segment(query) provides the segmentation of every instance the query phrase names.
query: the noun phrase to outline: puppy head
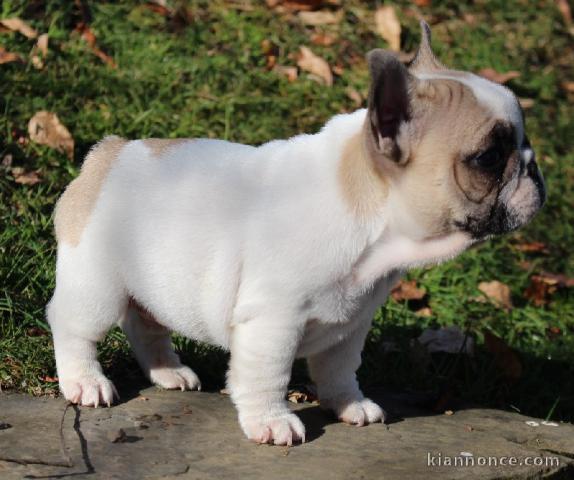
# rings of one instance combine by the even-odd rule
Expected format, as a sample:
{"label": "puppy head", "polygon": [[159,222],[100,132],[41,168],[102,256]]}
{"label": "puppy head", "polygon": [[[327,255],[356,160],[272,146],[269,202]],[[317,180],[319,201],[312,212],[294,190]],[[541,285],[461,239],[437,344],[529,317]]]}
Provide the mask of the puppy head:
{"label": "puppy head", "polygon": [[515,96],[506,88],[470,73],[447,69],[437,60],[430,48],[430,28],[422,21],[422,40],[417,54],[409,66],[404,66],[392,53],[381,50],[370,51],[368,58],[372,80],[365,131],[367,149],[377,170],[389,181],[389,203],[393,211],[392,220],[403,233],[420,238],[464,231],[476,239],[512,231],[529,221],[546,200],[544,182],[524,129],[523,113]]}

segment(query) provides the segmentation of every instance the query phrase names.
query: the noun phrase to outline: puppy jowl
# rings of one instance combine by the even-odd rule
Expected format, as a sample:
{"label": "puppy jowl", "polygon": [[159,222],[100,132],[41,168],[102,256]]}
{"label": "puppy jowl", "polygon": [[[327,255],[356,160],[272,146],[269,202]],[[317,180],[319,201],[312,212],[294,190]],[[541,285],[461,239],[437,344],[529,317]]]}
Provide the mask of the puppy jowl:
{"label": "puppy jowl", "polygon": [[58,245],[56,289],[46,311],[53,331],[60,388],[66,399],[85,405],[112,404],[117,392],[98,364],[95,345],[115,323],[123,328],[144,372],[153,383],[165,388],[200,389],[200,380],[189,367],[182,365],[170,342],[170,331],[231,350],[227,385],[246,436],[257,442],[287,444],[305,440],[305,426],[289,409],[285,397],[294,358],[306,358],[323,408],[331,409],[344,422],[360,425],[384,421],[383,408],[363,396],[356,379],[363,345],[375,310],[384,302],[397,278],[407,269],[448,260],[480,240],[516,229],[531,219],[545,200],[544,183],[524,130],[523,115],[515,96],[506,88],[469,73],[448,69],[432,55],[428,25],[423,24],[422,41],[414,61],[406,67],[391,53],[376,49],[368,55],[371,78],[368,108],[333,117],[320,132],[254,147],[216,140],[128,140],[108,136],[91,150],[77,179],[70,184],[56,206],[55,222]]}

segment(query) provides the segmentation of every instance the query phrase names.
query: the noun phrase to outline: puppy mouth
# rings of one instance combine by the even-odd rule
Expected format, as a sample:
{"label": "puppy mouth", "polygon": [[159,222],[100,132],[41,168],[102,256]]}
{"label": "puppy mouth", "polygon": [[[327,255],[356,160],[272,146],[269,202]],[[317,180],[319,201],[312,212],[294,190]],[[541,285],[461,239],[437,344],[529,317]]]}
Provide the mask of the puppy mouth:
{"label": "puppy mouth", "polygon": [[491,210],[489,215],[485,218],[478,218],[469,214],[464,220],[454,222],[455,227],[459,230],[470,234],[473,239],[478,240],[483,240],[491,236],[498,235],[510,232],[518,228],[522,225],[515,216],[511,215],[505,205],[501,203],[497,203]]}

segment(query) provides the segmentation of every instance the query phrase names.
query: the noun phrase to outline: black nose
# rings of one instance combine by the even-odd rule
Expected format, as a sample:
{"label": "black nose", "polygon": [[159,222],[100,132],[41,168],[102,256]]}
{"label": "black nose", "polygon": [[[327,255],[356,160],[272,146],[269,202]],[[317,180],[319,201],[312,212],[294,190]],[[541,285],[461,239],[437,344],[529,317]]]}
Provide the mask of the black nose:
{"label": "black nose", "polygon": [[531,160],[527,166],[527,172],[528,176],[532,179],[537,188],[539,194],[540,200],[540,207],[544,204],[546,200],[546,192],[544,180],[542,175],[535,161]]}

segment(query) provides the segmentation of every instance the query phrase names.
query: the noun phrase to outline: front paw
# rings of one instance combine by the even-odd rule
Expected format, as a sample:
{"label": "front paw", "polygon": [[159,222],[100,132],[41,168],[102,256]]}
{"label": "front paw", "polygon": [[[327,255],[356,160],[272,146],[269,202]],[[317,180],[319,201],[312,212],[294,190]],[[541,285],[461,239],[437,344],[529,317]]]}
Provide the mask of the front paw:
{"label": "front paw", "polygon": [[341,421],[351,425],[362,426],[373,423],[384,422],[386,414],[382,408],[374,402],[366,397],[362,399],[337,402],[328,406],[337,416]]}
{"label": "front paw", "polygon": [[240,418],[240,424],[247,438],[260,444],[286,445],[290,446],[294,443],[299,441],[305,443],[305,427],[299,418],[294,413],[285,413],[278,416],[274,416],[269,418],[262,417],[258,418],[253,417],[245,418]]}

